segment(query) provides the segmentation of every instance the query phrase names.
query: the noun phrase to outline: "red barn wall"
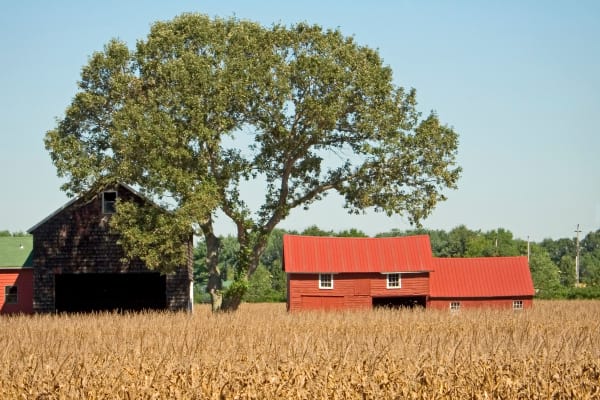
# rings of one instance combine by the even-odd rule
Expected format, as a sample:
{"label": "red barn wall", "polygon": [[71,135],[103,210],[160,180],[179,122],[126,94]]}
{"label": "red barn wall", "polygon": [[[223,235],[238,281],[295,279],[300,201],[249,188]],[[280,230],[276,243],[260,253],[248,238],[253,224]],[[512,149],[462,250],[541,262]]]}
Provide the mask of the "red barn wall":
{"label": "red barn wall", "polygon": [[378,274],[377,279],[372,279],[371,296],[376,297],[411,296],[426,296],[429,292],[429,274],[425,272],[426,273],[419,273],[401,274],[401,288],[393,289],[387,289],[387,275]]}
{"label": "red barn wall", "polygon": [[[0,314],[20,313],[24,313],[28,314],[33,313],[33,270],[28,268],[26,269],[8,269],[0,270]],[[5,304],[5,286],[18,286],[17,304]]]}
{"label": "red barn wall", "polygon": [[335,309],[363,309],[372,307],[372,297],[426,296],[429,290],[428,273],[410,274],[401,274],[401,288],[395,289],[386,289],[387,275],[374,273],[347,273],[333,275],[333,289],[319,289],[319,274],[288,274],[288,309],[292,311],[318,309],[330,310]]}
{"label": "red barn wall", "polygon": [[428,308],[443,310],[450,310],[450,302],[460,302],[460,309],[489,308],[508,309],[512,309],[514,300],[523,300],[523,308],[527,308],[532,307],[533,303],[532,297],[521,297],[517,296],[512,298],[497,298],[467,299],[458,298],[452,299],[429,299],[427,303]]}

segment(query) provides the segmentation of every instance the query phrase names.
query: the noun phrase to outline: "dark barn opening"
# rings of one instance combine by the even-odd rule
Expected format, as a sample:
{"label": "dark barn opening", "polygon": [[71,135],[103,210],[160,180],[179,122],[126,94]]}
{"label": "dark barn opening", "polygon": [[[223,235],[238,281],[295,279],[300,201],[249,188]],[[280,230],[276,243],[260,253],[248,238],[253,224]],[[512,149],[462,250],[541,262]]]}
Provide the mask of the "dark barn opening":
{"label": "dark barn opening", "polygon": [[426,296],[407,296],[405,297],[372,297],[372,304],[374,308],[380,307],[393,308],[409,308],[426,307]]}
{"label": "dark barn opening", "polygon": [[138,311],[150,309],[166,309],[166,277],[157,273],[84,273],[80,274],[55,274],[55,309],[59,312],[125,311]]}

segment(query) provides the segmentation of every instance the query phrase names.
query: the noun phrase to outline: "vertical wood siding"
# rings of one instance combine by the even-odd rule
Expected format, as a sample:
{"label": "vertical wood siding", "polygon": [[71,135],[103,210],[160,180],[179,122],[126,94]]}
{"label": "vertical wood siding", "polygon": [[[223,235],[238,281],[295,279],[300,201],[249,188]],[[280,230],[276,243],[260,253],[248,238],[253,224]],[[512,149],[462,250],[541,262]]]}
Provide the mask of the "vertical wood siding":
{"label": "vertical wood siding", "polygon": [[401,274],[401,287],[399,288],[387,289],[387,276],[381,274],[374,279],[371,280],[371,296],[376,297],[412,296],[426,296],[429,291],[429,273],[414,273],[409,274]]}
{"label": "vertical wood siding", "polygon": [[513,309],[513,301],[518,300],[523,301],[523,308],[529,308],[533,306],[533,301],[531,297],[517,297],[511,298],[501,298],[463,299],[459,298],[453,299],[429,299],[426,306],[433,309],[446,310],[450,310],[450,302],[460,302],[460,309],[490,308],[507,309]]}
{"label": "vertical wood siding", "polygon": [[288,310],[293,311],[316,309],[363,309],[372,307],[372,297],[390,297],[427,296],[429,287],[428,280],[428,273],[408,274],[401,275],[401,288],[387,289],[387,275],[376,273],[347,273],[347,274],[333,274],[333,289],[319,289],[319,274],[288,274]]}

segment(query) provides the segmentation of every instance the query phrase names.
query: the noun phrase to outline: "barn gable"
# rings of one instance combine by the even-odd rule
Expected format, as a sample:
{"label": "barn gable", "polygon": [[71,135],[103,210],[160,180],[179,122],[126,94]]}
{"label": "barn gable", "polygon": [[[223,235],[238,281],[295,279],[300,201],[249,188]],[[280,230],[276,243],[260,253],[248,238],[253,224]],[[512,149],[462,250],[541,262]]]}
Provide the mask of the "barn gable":
{"label": "barn gable", "polygon": [[120,184],[100,192],[72,200],[29,230],[33,234],[34,308],[37,312],[129,309],[134,310],[147,308],[158,309],[187,309],[190,305],[190,287],[192,279],[192,238],[181,246],[186,246],[189,256],[187,265],[182,265],[174,274],[164,275],[148,269],[140,259],[126,261],[124,251],[118,243],[119,235],[109,229],[110,216],[115,210],[116,199],[122,199],[144,202],[148,201],[130,187]]}

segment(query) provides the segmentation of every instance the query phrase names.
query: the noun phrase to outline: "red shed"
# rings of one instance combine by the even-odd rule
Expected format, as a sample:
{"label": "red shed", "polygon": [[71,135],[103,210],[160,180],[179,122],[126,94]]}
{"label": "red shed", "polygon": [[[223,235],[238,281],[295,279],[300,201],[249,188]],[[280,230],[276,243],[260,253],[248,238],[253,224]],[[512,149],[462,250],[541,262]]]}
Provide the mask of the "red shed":
{"label": "red shed", "polygon": [[285,235],[283,241],[283,267],[287,274],[287,306],[290,311],[314,309],[358,309],[376,306],[418,306],[456,310],[463,308],[488,306],[519,309],[531,306],[534,290],[526,257],[462,258],[433,258],[429,239],[426,235],[386,238],[349,238]]}
{"label": "red shed", "polygon": [[433,258],[431,254],[429,237],[424,235],[407,237],[377,238],[345,238],[284,235],[283,265],[288,277],[288,289],[287,306],[290,311],[313,309],[351,309],[370,308],[375,305],[406,305],[419,304],[425,306],[429,289],[429,274],[433,267]]}
{"label": "red shed", "polygon": [[0,314],[17,313],[33,313],[33,285],[32,252],[33,242],[31,236],[17,237],[0,237]]}
{"label": "red shed", "polygon": [[514,257],[458,258],[434,258],[435,267],[430,278],[430,294],[428,305],[433,308],[456,310],[463,308],[484,307],[492,307],[520,309],[530,307],[535,293],[528,264],[527,257]]}

